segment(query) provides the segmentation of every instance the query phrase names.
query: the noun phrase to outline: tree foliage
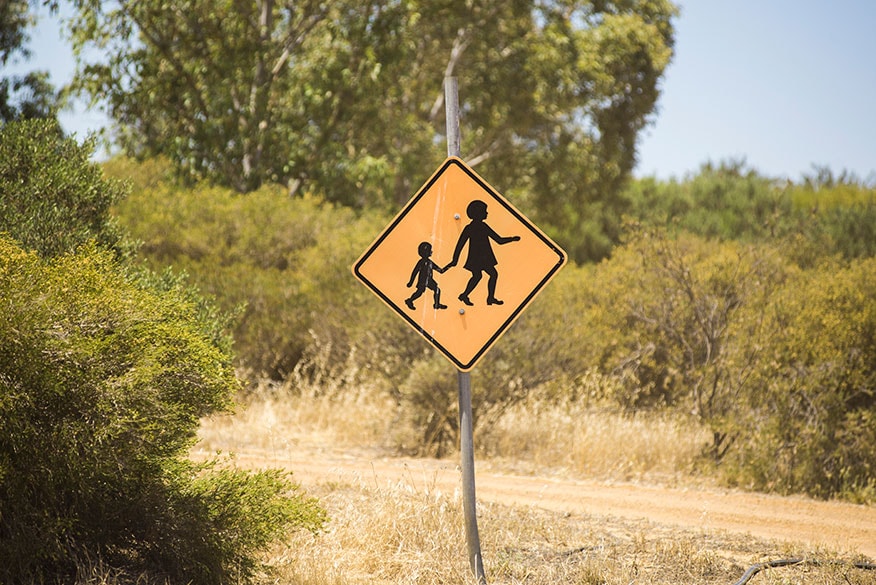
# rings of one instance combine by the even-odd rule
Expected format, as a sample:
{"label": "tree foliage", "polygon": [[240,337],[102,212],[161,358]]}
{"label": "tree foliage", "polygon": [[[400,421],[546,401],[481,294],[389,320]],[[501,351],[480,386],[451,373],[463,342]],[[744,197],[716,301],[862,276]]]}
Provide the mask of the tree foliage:
{"label": "tree foliage", "polygon": [[76,47],[101,46],[106,61],[81,64],[77,85],[95,98],[106,96],[110,113],[120,127],[123,145],[131,155],[166,155],[182,175],[195,179],[206,178],[243,192],[270,181],[324,195],[330,201],[358,207],[401,203],[408,198],[443,158],[443,77],[459,76],[462,114],[463,157],[503,183],[581,259],[603,257],[617,237],[621,205],[616,195],[635,163],[637,134],[649,119],[657,99],[659,81],[672,55],[674,6],[667,0],[591,1],[478,0],[470,3],[356,0],[292,2],[191,0],[181,3],[76,0],[80,11],[72,26]]}
{"label": "tree foliage", "polygon": [[836,173],[819,167],[815,176],[806,176],[798,183],[766,177],[740,160],[705,164],[682,180],[659,181],[648,177],[631,181],[624,191],[628,216],[645,225],[664,228],[673,233],[682,231],[708,238],[749,242],[771,243],[793,241],[798,250],[797,259],[804,263],[826,253],[836,253],[848,258],[862,258],[876,256],[876,189],[872,183],[865,182],[846,172]]}
{"label": "tree foliage", "polygon": [[100,167],[89,162],[93,141],[80,145],[72,138],[64,138],[58,122],[51,120],[30,120],[0,126],[0,230],[8,233],[27,249],[35,250],[47,258],[71,251],[93,239],[105,248],[114,250],[120,256],[130,249],[110,215],[110,207],[124,196],[125,190],[121,182],[105,179]]}
{"label": "tree foliage", "polygon": [[[10,76],[0,76],[0,123],[36,118],[56,118],[59,102],[46,72],[33,71],[24,75]],[[27,31],[36,21],[32,9],[38,2],[34,0],[4,0],[0,5],[0,65],[4,66],[19,59],[25,60],[31,55],[27,45],[29,38]],[[57,3],[46,0],[45,4],[55,7]]]}
{"label": "tree foliage", "polygon": [[805,176],[802,184],[790,186],[788,195],[797,214],[806,218],[807,237],[835,251],[847,258],[866,258],[876,256],[876,181],[862,181],[852,174],[844,171],[837,174],[826,168],[816,167],[816,175]]}
{"label": "tree foliage", "polygon": [[707,238],[732,239],[751,241],[764,240],[786,234],[790,229],[792,205],[783,185],[759,174],[744,162],[737,160],[703,164],[699,170],[682,181],[674,179],[662,182],[649,178],[632,181],[626,192],[630,205],[630,215],[645,224],[690,232]]}

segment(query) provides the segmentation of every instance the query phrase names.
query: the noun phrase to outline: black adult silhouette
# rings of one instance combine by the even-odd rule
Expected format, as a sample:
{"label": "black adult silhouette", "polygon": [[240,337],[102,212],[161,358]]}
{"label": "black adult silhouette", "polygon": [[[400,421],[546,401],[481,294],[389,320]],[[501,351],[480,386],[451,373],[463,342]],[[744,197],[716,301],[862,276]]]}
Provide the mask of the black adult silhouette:
{"label": "black adult silhouette", "polygon": [[446,309],[448,306],[440,304],[440,290],[433,276],[433,270],[442,274],[447,268],[441,268],[434,264],[430,257],[432,253],[432,245],[428,242],[422,242],[418,247],[418,252],[420,259],[416,264],[413,270],[409,281],[407,285],[409,287],[413,286],[415,279],[417,283],[415,291],[405,302],[409,309],[414,310],[415,308],[414,301],[424,293],[427,288],[433,291],[434,298],[433,307],[436,309]]}
{"label": "black adult silhouette", "polygon": [[504,302],[496,298],[495,294],[498,276],[496,267],[498,263],[490,243],[491,239],[500,245],[520,240],[520,236],[503,237],[498,235],[485,221],[488,215],[486,203],[480,200],[473,200],[467,207],[466,214],[472,220],[462,231],[455,248],[452,260],[443,270],[457,265],[462,250],[468,243],[468,255],[464,265],[472,274],[463,292],[458,297],[463,303],[469,306],[473,306],[469,296],[482,278],[483,272],[488,275],[487,286],[488,290],[487,305],[500,305]]}

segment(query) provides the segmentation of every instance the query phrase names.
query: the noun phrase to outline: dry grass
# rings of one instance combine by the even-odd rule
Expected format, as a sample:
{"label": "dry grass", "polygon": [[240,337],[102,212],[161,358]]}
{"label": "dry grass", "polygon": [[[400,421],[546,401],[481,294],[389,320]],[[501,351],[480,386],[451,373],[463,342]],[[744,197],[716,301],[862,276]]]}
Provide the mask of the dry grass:
{"label": "dry grass", "polygon": [[[488,431],[475,434],[476,457],[485,469],[498,469],[520,473],[560,475],[623,481],[640,480],[663,484],[694,483],[693,473],[699,455],[709,439],[707,430],[689,420],[668,414],[628,415],[605,409],[593,409],[577,403],[561,403],[535,398],[508,409]],[[205,421],[200,433],[202,449],[226,451],[255,448],[280,455],[302,441],[327,447],[392,451],[397,437],[416,434],[400,428],[395,405],[382,394],[366,391],[320,395],[313,392],[292,393],[286,388],[262,388],[249,396],[234,416]]]}
{"label": "dry grass", "polygon": [[287,387],[271,387],[261,386],[244,399],[234,414],[203,420],[199,434],[201,449],[231,452],[251,448],[261,449],[279,455],[303,441],[310,445],[355,448],[384,448],[387,439],[394,406],[389,400],[371,392],[354,392],[319,395],[312,393],[291,393]]}
{"label": "dry grass", "polygon": [[528,467],[534,472],[548,470],[556,474],[625,481],[644,480],[660,483],[690,481],[697,459],[709,438],[706,430],[690,421],[671,415],[626,415],[610,410],[595,410],[580,404],[533,400],[519,405],[505,413],[488,435],[479,438],[484,456],[495,464],[513,467],[518,470]]}
{"label": "dry grass", "polygon": [[[535,508],[480,503],[478,513],[487,583],[513,585],[600,584],[733,585],[750,565],[770,559],[793,557],[839,559],[833,551],[808,551],[734,534],[689,530],[605,516],[559,514]],[[271,550],[266,560],[272,568],[264,582],[282,585],[475,584],[467,560],[460,494],[442,492],[426,479],[381,484],[375,475],[307,485],[309,495],[317,496],[332,518],[325,532],[317,536],[301,533]],[[510,411],[481,442],[478,467],[515,467],[605,478],[686,481],[701,442],[707,439],[700,430],[673,418],[624,417],[616,414],[534,401]],[[344,397],[264,391],[255,394],[234,417],[204,421],[201,448],[228,451],[256,449],[282,460],[285,453],[303,449],[339,448],[387,454],[393,429],[393,406],[366,393]],[[750,581],[751,585],[774,585],[790,583],[876,585],[876,574],[839,565],[807,565],[763,571]]]}
{"label": "dry grass", "polygon": [[[788,550],[769,542],[739,536],[672,529],[653,524],[598,516],[574,516],[550,513],[540,509],[482,505],[478,511],[487,583],[509,585],[605,584],[728,585],[736,582],[750,565],[765,560],[804,554],[807,558],[837,557],[825,551],[805,552]],[[325,484],[313,488],[333,519],[326,533],[316,536],[301,534],[273,551],[271,582],[287,585],[435,585],[476,583],[468,564],[458,495],[416,488],[407,482],[381,486],[365,480],[359,483]],[[751,583],[755,585],[791,583],[875,585],[876,574],[839,565],[803,566],[762,571]]]}

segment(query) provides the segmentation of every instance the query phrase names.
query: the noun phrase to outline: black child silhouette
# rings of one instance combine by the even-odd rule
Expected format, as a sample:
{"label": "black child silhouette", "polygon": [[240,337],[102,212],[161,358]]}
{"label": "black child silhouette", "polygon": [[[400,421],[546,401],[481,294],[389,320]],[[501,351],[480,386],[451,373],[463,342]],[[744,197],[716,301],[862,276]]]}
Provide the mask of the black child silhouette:
{"label": "black child silhouette", "polygon": [[442,273],[447,269],[439,267],[430,259],[432,252],[432,245],[428,242],[422,242],[418,247],[418,253],[421,259],[416,263],[407,286],[412,287],[416,279],[416,288],[414,292],[405,302],[406,306],[411,310],[415,309],[414,301],[424,293],[427,288],[433,290],[434,300],[433,307],[436,309],[446,309],[448,306],[440,304],[440,290],[437,283],[433,277],[433,270]]}
{"label": "black child silhouette", "polygon": [[468,255],[463,267],[472,273],[464,291],[458,298],[466,305],[473,306],[469,296],[482,278],[482,272],[489,276],[487,286],[488,290],[487,305],[500,305],[504,302],[496,298],[495,294],[498,275],[496,267],[498,263],[490,243],[491,239],[500,245],[521,240],[519,236],[504,237],[500,236],[484,222],[488,216],[486,203],[480,200],[473,200],[468,206],[466,211],[467,215],[472,221],[462,230],[455,249],[452,260],[443,270],[456,266],[463,248],[468,242]]}

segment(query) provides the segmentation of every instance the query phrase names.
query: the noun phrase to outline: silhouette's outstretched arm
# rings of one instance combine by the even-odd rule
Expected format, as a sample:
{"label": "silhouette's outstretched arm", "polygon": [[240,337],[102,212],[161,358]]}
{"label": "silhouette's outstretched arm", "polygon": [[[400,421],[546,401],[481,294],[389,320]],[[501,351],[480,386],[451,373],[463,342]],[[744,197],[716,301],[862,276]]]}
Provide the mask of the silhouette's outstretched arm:
{"label": "silhouette's outstretched arm", "polygon": [[520,240],[520,236],[516,236],[504,237],[498,235],[493,229],[488,227],[489,232],[489,237],[501,245]]}

